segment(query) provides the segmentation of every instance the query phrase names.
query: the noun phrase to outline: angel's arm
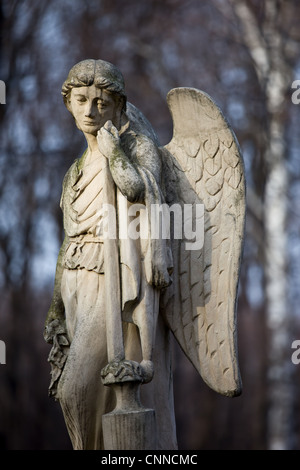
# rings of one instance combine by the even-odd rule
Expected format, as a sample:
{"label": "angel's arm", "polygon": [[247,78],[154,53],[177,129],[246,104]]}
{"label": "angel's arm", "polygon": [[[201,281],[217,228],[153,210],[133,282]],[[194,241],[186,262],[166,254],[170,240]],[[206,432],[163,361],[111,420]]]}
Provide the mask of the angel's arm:
{"label": "angel's arm", "polygon": [[129,157],[122,147],[120,138],[117,129],[107,122],[99,132],[97,138],[100,151],[108,158],[112,176],[116,184],[120,190],[127,198],[131,202],[136,202],[143,203],[145,196],[145,185],[138,168],[142,167],[150,171],[158,181],[160,172],[160,161],[158,151],[154,143],[148,138],[144,136],[137,136],[134,155]]}

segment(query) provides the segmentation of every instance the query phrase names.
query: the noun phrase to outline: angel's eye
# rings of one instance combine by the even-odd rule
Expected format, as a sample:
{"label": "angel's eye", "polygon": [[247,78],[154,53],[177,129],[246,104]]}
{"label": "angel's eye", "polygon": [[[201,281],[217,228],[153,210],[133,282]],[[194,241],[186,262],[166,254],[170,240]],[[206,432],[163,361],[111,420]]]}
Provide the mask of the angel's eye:
{"label": "angel's eye", "polygon": [[97,102],[98,109],[99,108],[101,108],[102,109],[107,107],[107,104],[104,102],[100,100]]}
{"label": "angel's eye", "polygon": [[79,96],[81,97],[77,97],[77,101],[81,103],[82,103],[86,102],[86,98],[83,96]]}

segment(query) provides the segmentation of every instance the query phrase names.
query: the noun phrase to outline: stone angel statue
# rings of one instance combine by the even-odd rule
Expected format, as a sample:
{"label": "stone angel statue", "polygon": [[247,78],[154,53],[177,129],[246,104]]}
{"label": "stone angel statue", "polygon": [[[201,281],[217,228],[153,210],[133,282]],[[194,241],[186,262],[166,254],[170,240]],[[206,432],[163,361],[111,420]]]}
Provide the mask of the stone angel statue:
{"label": "stone angel statue", "polygon": [[[165,147],[161,146],[151,125],[139,110],[127,101],[123,76],[117,67],[105,61],[88,59],[80,62],[71,69],[62,89],[64,102],[87,141],[87,148],[81,158],[76,159],[64,178],[61,205],[63,213],[65,237],[58,257],[53,297],[46,321],[44,337],[52,346],[49,357],[51,368],[50,394],[59,401],[74,450],[112,448],[105,442],[103,417],[115,410],[131,412],[133,408],[155,410],[155,443],[148,448],[171,450],[177,448],[173,398],[171,333],[208,386],[220,394],[234,396],[241,394],[241,380],[238,366],[236,312],[238,282],[243,242],[245,211],[245,186],[242,156],[234,134],[219,108],[207,94],[192,88],[177,88],[170,91],[167,98],[174,128],[172,140]],[[132,400],[126,392],[125,383],[142,385]]]}

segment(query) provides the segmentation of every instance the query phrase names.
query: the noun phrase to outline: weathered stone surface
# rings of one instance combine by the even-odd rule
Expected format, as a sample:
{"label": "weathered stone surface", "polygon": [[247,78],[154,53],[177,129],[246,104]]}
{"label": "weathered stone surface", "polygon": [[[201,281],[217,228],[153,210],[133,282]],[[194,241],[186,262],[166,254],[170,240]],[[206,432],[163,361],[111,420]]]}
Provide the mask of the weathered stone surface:
{"label": "weathered stone surface", "polygon": [[[235,396],[241,392],[236,343],[236,298],[244,230],[245,196],[243,162],[236,139],[220,110],[210,97],[197,89],[177,88],[170,91],[167,98],[174,124],[173,138],[167,146],[161,148],[152,127],[139,110],[126,101],[124,81],[121,72],[113,65],[100,60],[85,60],[72,68],[62,90],[65,104],[87,140],[87,149],[81,159],[75,161],[64,179],[61,202],[64,218],[65,239],[58,258],[53,298],[45,325],[45,339],[53,345],[49,358],[52,369],[50,392],[60,402],[74,449],[158,449],[171,450],[177,448],[172,385],[170,331],[208,385],[221,394]],[[161,213],[163,225],[161,234],[157,229]]]}
{"label": "weathered stone surface", "polygon": [[102,421],[104,430],[104,446],[106,450],[156,450],[156,439],[155,412],[151,409],[150,409],[140,411],[138,410],[126,412],[116,412],[103,415]]}

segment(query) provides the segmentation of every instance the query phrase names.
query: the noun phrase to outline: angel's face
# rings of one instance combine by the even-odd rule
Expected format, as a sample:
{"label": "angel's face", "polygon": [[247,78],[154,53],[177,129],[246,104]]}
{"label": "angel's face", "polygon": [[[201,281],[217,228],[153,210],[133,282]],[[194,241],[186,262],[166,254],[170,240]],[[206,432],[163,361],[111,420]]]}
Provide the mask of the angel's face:
{"label": "angel's face", "polygon": [[119,114],[119,110],[120,106],[119,102],[113,94],[108,92],[93,85],[90,86],[76,87],[71,90],[70,96],[68,102],[68,108],[74,117],[77,126],[84,134],[91,134],[96,136],[99,129],[109,120],[115,123]]}

